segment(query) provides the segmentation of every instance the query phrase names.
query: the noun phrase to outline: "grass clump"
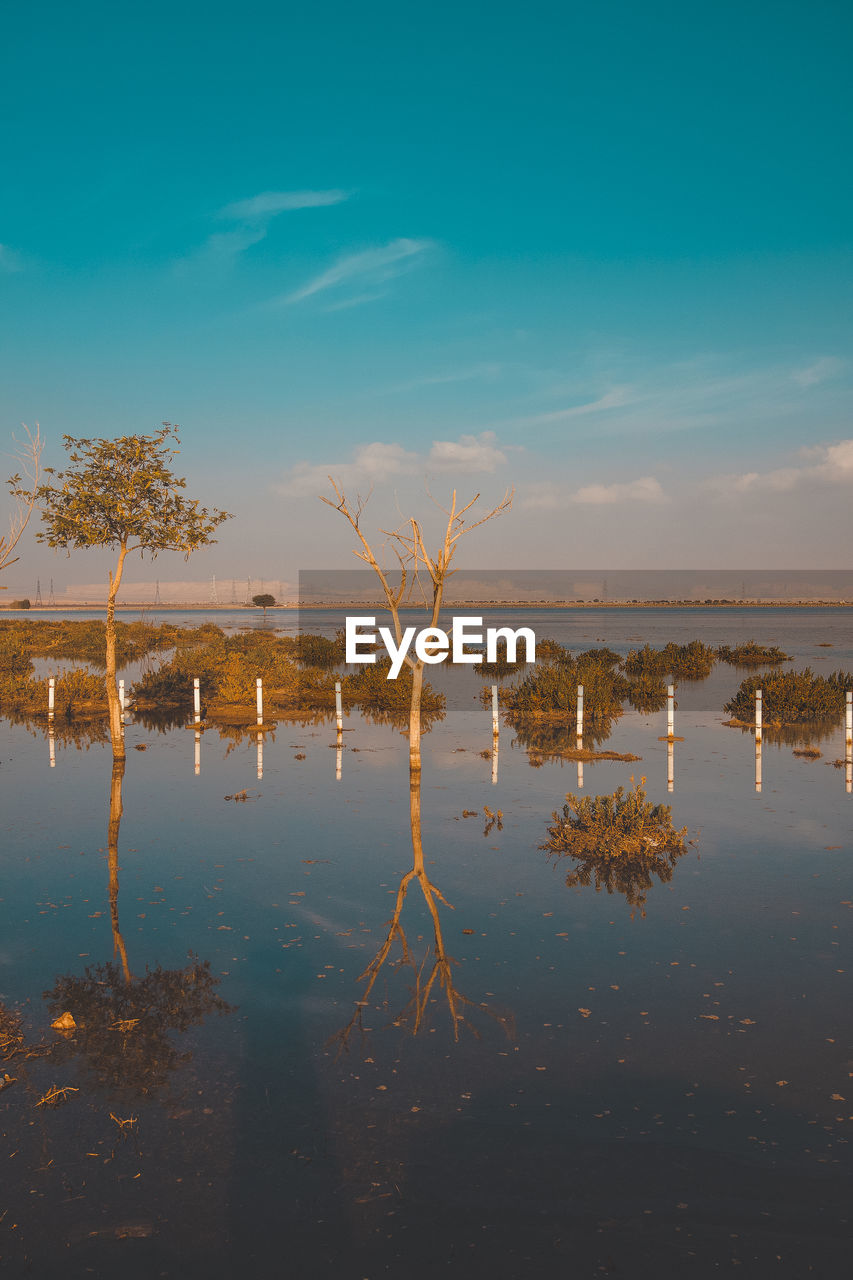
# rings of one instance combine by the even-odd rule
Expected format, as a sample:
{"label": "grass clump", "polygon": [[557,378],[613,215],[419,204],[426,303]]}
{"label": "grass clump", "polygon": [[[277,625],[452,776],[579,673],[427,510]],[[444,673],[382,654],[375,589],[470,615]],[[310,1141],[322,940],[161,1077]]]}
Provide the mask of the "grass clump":
{"label": "grass clump", "polygon": [[609,894],[622,893],[632,907],[644,908],[646,897],[656,878],[663,883],[671,880],[675,864],[687,851],[687,828],[675,829],[670,806],[652,804],[647,799],[642,780],[626,792],[621,786],[611,794],[581,798],[569,792],[562,810],[553,812],[553,824],[548,829],[548,840],[540,847],[551,855],[572,857],[577,863],[566,879],[568,887],[586,887],[593,882],[597,892],[604,888]]}
{"label": "grass clump", "polygon": [[752,640],[746,643],[733,647],[725,645],[717,648],[717,656],[719,660],[733,666],[749,667],[754,666],[776,665],[793,660],[777,646],[761,646]]}
{"label": "grass clump", "polygon": [[844,711],[846,689],[853,687],[853,673],[840,671],[824,676],[815,675],[809,667],[801,671],[775,672],[754,675],[744,679],[734,697],[723,707],[735,720],[742,723],[753,723],[755,713],[755,692],[762,689],[763,723],[770,726],[794,726],[815,721],[834,723],[839,721]]}

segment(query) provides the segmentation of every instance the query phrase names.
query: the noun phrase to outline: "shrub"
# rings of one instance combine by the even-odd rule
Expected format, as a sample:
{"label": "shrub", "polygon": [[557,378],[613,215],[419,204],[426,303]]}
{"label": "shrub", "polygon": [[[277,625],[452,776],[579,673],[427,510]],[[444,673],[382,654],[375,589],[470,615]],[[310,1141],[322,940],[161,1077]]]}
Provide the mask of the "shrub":
{"label": "shrub", "polygon": [[624,670],[630,677],[662,678],[669,674],[675,679],[704,679],[709,675],[716,659],[715,651],[697,639],[681,646],[670,641],[662,650],[653,649],[647,644],[640,650],[631,650],[624,661]]}
{"label": "shrub", "polygon": [[778,647],[759,646],[754,640],[734,647],[720,646],[717,650],[718,659],[730,665],[746,667],[763,665],[774,665],[793,660]]}
{"label": "shrub", "polygon": [[574,857],[579,865],[568,874],[566,882],[569,887],[586,886],[594,881],[596,892],[605,887],[608,893],[621,892],[632,907],[643,908],[654,877],[663,882],[671,880],[675,864],[686,852],[687,827],[678,830],[673,826],[670,806],[654,805],[647,801],[642,780],[626,793],[621,786],[612,794],[581,798],[568,793],[562,812],[553,812],[553,825],[548,828],[549,839],[541,848],[553,855]]}
{"label": "shrub", "polygon": [[762,689],[763,722],[769,725],[791,726],[814,721],[838,721],[843,713],[846,689],[853,687],[853,673],[838,671],[827,677],[814,675],[809,667],[801,671],[775,672],[753,675],[743,681],[737,692],[724,708],[734,719],[746,722],[754,721],[756,689]]}

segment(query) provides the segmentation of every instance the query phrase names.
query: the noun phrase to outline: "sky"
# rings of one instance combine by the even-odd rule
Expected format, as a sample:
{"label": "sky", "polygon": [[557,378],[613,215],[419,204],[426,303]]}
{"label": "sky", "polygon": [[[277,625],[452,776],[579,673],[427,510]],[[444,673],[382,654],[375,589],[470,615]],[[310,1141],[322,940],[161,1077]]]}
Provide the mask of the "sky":
{"label": "sky", "polygon": [[[851,58],[853,10],[841,0],[718,0],[714,5],[436,0],[431,5],[152,1],[143,7],[49,1],[6,8],[0,57],[0,461],[13,470],[14,438],[39,421],[48,465],[63,466],[62,437],[151,433],[163,420],[181,424],[180,471],[191,496],[234,513],[212,549],[128,566],[129,581],[285,583],[302,569],[356,565],[346,523],[318,500],[332,474],[350,494],[371,492],[364,525],[370,534],[417,514],[433,536],[453,487],[486,510],[514,486],[513,509],[460,543],[460,563],[483,568],[847,568],[853,493]],[[36,544],[34,521],[2,581],[17,595],[54,580],[57,595],[105,580],[111,557],[101,552],[56,553]]]}

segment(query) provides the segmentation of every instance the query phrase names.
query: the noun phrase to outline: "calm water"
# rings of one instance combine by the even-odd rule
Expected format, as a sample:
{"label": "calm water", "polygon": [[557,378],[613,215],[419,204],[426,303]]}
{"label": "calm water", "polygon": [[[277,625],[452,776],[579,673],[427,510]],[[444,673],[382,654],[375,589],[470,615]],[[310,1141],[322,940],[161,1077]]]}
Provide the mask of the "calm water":
{"label": "calm water", "polygon": [[[701,685],[681,687],[669,792],[665,715],[624,714],[605,745],[643,759],[583,765],[583,793],[607,792],[644,775],[650,800],[669,804],[692,841],[669,882],[652,884],[643,911],[616,894],[566,886],[568,865],[541,852],[550,815],[579,784],[578,765],[549,760],[537,768],[506,728],[493,761],[489,713],[461,699],[425,738],[421,806],[425,872],[442,897],[431,901],[411,879],[393,934],[388,927],[413,856],[406,740],[396,730],[350,715],[339,761],[333,726],[280,724],[262,742],[180,729],[162,733],[129,723],[127,771],[116,780],[108,747],[50,744],[44,733],[0,721],[4,871],[0,893],[0,1000],[22,1014],[29,1043],[62,1041],[58,1053],[0,1063],[15,1083],[1,1090],[0,1256],[10,1276],[345,1277],[710,1276],[741,1267],[745,1276],[847,1275],[853,1114],[851,805],[845,782],[843,728],[822,740],[815,761],[766,742],[757,792],[753,737],[722,726],[722,705],[742,677],[721,666]],[[694,610],[523,614],[536,631],[584,647],[603,641],[621,652],[647,641],[774,642],[814,669],[853,668],[850,611]],[[76,1010],[77,1030],[64,1039],[49,1026],[58,1013]],[[218,987],[191,980],[194,965],[207,963]],[[310,629],[334,629],[340,618],[311,615]],[[54,1088],[60,1106],[36,1105]]]}

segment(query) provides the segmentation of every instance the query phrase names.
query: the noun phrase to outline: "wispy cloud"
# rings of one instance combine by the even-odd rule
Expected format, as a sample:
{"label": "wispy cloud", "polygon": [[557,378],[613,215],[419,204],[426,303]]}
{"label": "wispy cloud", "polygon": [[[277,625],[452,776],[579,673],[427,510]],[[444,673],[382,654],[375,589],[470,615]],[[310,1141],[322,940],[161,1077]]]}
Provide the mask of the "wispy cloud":
{"label": "wispy cloud", "polygon": [[335,205],[349,198],[349,192],[335,189],[326,191],[302,191],[268,192],[229,204],[217,212],[216,219],[236,224],[228,230],[213,232],[197,250],[182,261],[183,266],[192,261],[214,265],[227,266],[234,262],[239,255],[266,238],[272,221],[284,212]]}
{"label": "wispy cloud", "polygon": [[266,220],[282,212],[335,205],[349,199],[350,193],[343,190],[334,189],[322,191],[300,191],[268,192],[226,205],[217,215],[222,218],[238,221],[251,221]]}
{"label": "wispy cloud", "polygon": [[502,367],[499,363],[484,362],[479,364],[448,372],[421,376],[386,388],[381,394],[400,394],[426,387],[458,384],[469,381],[480,380],[491,381],[500,375]]}
{"label": "wispy cloud", "polygon": [[795,371],[792,376],[794,381],[804,388],[819,384],[841,373],[845,367],[845,362],[834,356],[821,356],[810,364],[802,369]]}
{"label": "wispy cloud", "polygon": [[577,503],[592,505],[609,505],[623,502],[661,504],[668,500],[665,492],[657,479],[652,476],[643,476],[627,482],[616,482],[608,484],[597,483],[584,486],[571,494],[571,500]]}
{"label": "wispy cloud", "polygon": [[293,292],[275,300],[281,303],[290,304],[299,302],[318,294],[356,281],[363,291],[366,285],[373,288],[411,269],[432,245],[432,241],[398,238],[385,245],[342,256],[330,267]]}
{"label": "wispy cloud", "polygon": [[641,395],[628,386],[616,386],[593,400],[551,411],[514,419],[510,425],[518,427],[542,426],[615,409],[620,409],[637,402]]}
{"label": "wispy cloud", "polygon": [[23,270],[23,264],[20,255],[13,250],[7,245],[0,243],[0,271],[11,274]]}
{"label": "wispy cloud", "polygon": [[352,491],[404,477],[449,472],[460,474],[492,473],[506,462],[506,456],[497,445],[493,432],[483,432],[479,436],[461,435],[457,441],[433,441],[427,453],[412,452],[399,443],[377,441],[358,446],[350,459],[321,463],[299,462],[292,467],[283,480],[274,486],[277,492],[287,496],[314,496],[329,489],[328,479],[330,475],[345,489]]}

